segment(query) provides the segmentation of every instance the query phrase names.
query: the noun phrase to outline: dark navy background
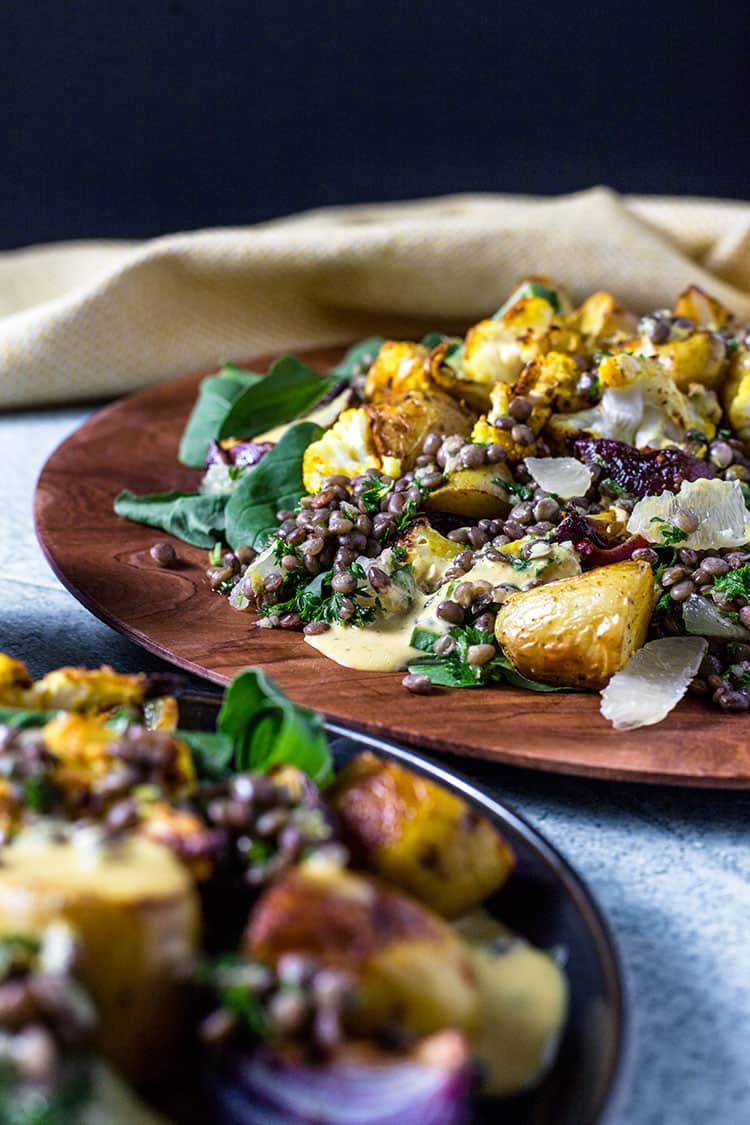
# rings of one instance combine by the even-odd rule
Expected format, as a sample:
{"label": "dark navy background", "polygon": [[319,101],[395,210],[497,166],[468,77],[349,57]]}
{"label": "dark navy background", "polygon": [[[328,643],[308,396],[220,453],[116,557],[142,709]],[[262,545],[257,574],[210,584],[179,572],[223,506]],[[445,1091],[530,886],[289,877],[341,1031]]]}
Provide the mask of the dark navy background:
{"label": "dark navy background", "polygon": [[263,4],[222,0],[0,0],[0,248],[70,237],[139,236],[214,224],[248,223],[310,206],[471,190],[558,193],[603,182],[625,191],[750,197],[750,23],[747,10],[707,3],[657,4],[445,3],[278,0]]}

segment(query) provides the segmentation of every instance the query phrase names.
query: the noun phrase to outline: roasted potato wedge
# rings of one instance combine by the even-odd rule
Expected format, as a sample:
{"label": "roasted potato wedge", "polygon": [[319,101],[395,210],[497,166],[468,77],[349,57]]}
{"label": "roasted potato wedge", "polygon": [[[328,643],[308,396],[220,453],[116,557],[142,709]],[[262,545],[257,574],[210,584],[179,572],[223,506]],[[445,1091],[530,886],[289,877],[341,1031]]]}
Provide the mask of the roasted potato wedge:
{"label": "roasted potato wedge", "polygon": [[374,444],[380,458],[391,457],[399,459],[402,473],[412,469],[420,453],[425,439],[431,432],[469,436],[473,422],[473,414],[448,395],[438,391],[422,391],[412,390],[399,395],[392,395],[366,407],[371,423]]}
{"label": "roasted potato wedge", "polygon": [[543,683],[574,688],[600,689],[626,664],[631,654],[644,644],[656,596],[652,570],[647,562],[629,560],[598,568],[574,577],[560,580],[513,595],[498,613],[495,636],[507,655],[522,674]]}
{"label": "roasted potato wedge", "polygon": [[183,986],[198,949],[200,910],[190,876],[167,849],[140,837],[129,837],[115,844],[99,846],[80,837],[61,841],[33,830],[21,833],[4,851],[0,873],[0,934],[40,934],[50,923],[63,918],[80,936],[82,948],[81,976],[99,1012],[98,1049],[130,1079],[139,1083],[160,1077],[165,1069],[164,1043],[178,1043],[185,1013]]}
{"label": "roasted potato wedge", "polygon": [[513,870],[514,860],[512,851],[489,822],[449,791],[393,762],[383,760],[368,752],[361,754],[340,772],[328,795],[340,821],[344,837],[358,862],[421,900],[444,917],[455,918],[478,905],[503,884]]}
{"label": "roasted potato wedge", "polygon": [[500,463],[473,469],[458,470],[448,474],[446,484],[431,492],[426,506],[428,511],[452,513],[472,519],[501,517],[506,515],[511,507],[509,493],[498,481],[511,482],[513,478],[506,465]]}
{"label": "roasted potato wedge", "polygon": [[419,903],[370,876],[359,875],[328,864],[312,862],[291,870],[266,891],[253,909],[242,945],[248,956],[274,965],[283,953],[292,952],[311,955],[326,965],[350,972],[357,984],[358,1002],[350,1017],[350,1030],[356,1034],[375,1034],[397,1026],[418,1037],[451,1027],[471,1035],[479,1029],[480,1001],[472,962],[467,950],[447,924]]}

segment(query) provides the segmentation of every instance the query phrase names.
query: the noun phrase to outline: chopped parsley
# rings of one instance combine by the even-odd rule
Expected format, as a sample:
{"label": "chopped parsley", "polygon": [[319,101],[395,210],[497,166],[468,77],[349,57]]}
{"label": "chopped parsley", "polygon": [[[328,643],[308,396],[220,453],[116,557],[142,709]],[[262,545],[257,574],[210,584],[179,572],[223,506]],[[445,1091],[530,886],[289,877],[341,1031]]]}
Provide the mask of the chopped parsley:
{"label": "chopped parsley", "polygon": [[[415,631],[412,637],[412,644],[430,655],[425,658],[408,664],[409,672],[425,675],[437,686],[464,688],[485,686],[495,683],[505,682],[534,691],[547,692],[568,690],[537,683],[519,673],[501,651],[493,634],[483,632],[473,626],[464,626],[450,631],[457,645],[453,653],[445,657],[434,654],[434,644],[440,636],[421,629]],[[489,644],[495,648],[495,657],[481,665],[471,665],[468,660],[468,650],[472,645]]]}
{"label": "chopped parsley", "polygon": [[528,569],[532,566],[532,559],[520,557],[513,558],[510,562],[511,567],[515,570],[520,571],[524,571]]}
{"label": "chopped parsley", "polygon": [[509,495],[517,497],[520,501],[528,501],[533,495],[534,488],[529,485],[514,481],[508,482],[501,478],[495,478],[493,481],[494,484],[504,489]]}
{"label": "chopped parsley", "polygon": [[622,496],[628,491],[611,477],[605,477],[600,483],[600,487],[605,489],[614,496]]}
{"label": "chopped parsley", "polygon": [[750,563],[715,578],[713,585],[714,590],[723,594],[729,599],[744,598],[750,599]]}
{"label": "chopped parsley", "polygon": [[[344,594],[333,591],[330,586],[334,571],[330,570],[320,574],[303,586],[298,586],[287,600],[277,602],[262,609],[261,616],[296,614],[305,622],[319,621],[328,624],[346,624],[360,626],[371,624],[376,618],[376,605],[356,600],[359,596],[369,597],[368,587],[360,586],[349,594]],[[341,616],[342,605],[346,598],[354,604],[354,613],[344,622]],[[361,567],[362,575],[355,573],[355,577],[361,580],[365,573]]]}
{"label": "chopped parsley", "polygon": [[685,542],[688,538],[688,534],[667,520],[657,516],[651,518],[650,523],[657,525],[657,529],[661,535],[663,545],[670,546]]}
{"label": "chopped parsley", "polygon": [[374,476],[369,478],[369,482],[363,486],[359,493],[359,499],[366,509],[367,514],[371,515],[380,512],[382,500],[392,491],[393,485],[393,481],[385,480]]}

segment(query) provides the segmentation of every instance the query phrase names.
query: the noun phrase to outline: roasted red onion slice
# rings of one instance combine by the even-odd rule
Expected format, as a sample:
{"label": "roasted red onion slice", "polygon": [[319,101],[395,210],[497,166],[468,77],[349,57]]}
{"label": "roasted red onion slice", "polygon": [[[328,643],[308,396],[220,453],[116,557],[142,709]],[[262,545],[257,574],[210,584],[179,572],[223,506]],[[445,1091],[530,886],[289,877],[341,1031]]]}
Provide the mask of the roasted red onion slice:
{"label": "roasted red onion slice", "polygon": [[250,1054],[225,1056],[211,1077],[211,1091],[217,1110],[217,1125],[465,1125],[469,1122],[473,1071],[466,1042],[460,1034],[448,1030],[426,1039],[406,1055],[389,1055],[368,1047],[349,1047],[330,1062],[315,1064],[261,1048]]}

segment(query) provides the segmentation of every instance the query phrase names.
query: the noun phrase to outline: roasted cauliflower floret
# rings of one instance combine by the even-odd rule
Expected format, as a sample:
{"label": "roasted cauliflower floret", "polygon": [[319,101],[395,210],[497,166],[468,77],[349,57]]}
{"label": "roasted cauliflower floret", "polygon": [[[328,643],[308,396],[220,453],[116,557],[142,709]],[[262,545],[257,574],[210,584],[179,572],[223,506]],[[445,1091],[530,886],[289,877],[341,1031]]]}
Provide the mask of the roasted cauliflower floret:
{"label": "roasted cauliflower floret", "polygon": [[[353,477],[364,474],[368,469],[380,469],[384,467],[376,452],[370,418],[365,408],[354,408],[343,411],[335,423],[320,438],[309,445],[303,454],[303,481],[308,493],[317,493],[322,489],[324,480],[329,476],[338,475]],[[393,475],[399,475],[397,468]]]}
{"label": "roasted cauliflower floret", "polygon": [[[46,724],[42,730],[45,747],[56,760],[53,782],[69,796],[72,807],[77,805],[87,792],[100,791],[108,775],[121,769],[122,763],[117,749],[128,740],[128,733],[119,733],[108,725],[104,717],[71,713],[61,713]],[[164,784],[172,797],[186,796],[195,786],[195,772],[190,751],[186,743],[176,738],[170,739],[166,733],[148,736],[152,738],[161,738],[167,753],[163,773]]]}
{"label": "roasted cauliflower floret", "polygon": [[673,339],[661,344],[654,344],[646,334],[622,345],[621,350],[634,355],[656,358],[664,370],[668,372],[679,389],[687,393],[692,384],[700,384],[710,389],[719,386],[727,373],[728,363],[727,347],[721,336],[712,331],[698,330],[683,338]]}
{"label": "roasted cauliflower floret", "polygon": [[600,437],[623,441],[638,448],[662,448],[685,443],[690,432],[701,432],[710,440],[714,437],[721,412],[716,395],[699,384],[692,386],[688,394],[681,392],[665,369],[656,360],[623,353],[603,357],[599,367],[599,381],[604,390],[599,404],[591,409],[571,414],[555,414],[549,419],[548,432],[560,442],[582,431]]}
{"label": "roasted cauliflower floret", "polygon": [[384,342],[376,359],[368,372],[365,384],[365,396],[368,401],[374,401],[392,394],[400,394],[410,390],[428,390],[432,385],[430,374],[430,349],[419,343],[389,340]]}
{"label": "roasted cauliflower floret", "polygon": [[[501,445],[506,451],[507,460],[512,463],[518,463],[528,456],[534,455],[538,449],[535,441],[528,445],[522,445],[513,439],[511,430],[499,428],[495,424],[499,419],[507,417],[509,404],[516,392],[509,384],[500,382],[491,389],[491,408],[488,414],[477,421],[472,431],[471,440],[476,443],[493,443]],[[536,436],[540,433],[550,415],[550,408],[540,402],[534,404],[531,414],[526,423]]]}
{"label": "roasted cauliflower floret", "polygon": [[722,394],[724,408],[731,426],[741,440],[750,442],[750,347],[746,346],[737,348],[732,357],[729,372]]}
{"label": "roasted cauliflower floret", "polygon": [[586,300],[567,320],[568,326],[580,332],[584,338],[588,349],[592,351],[632,337],[638,332],[638,317],[619,303],[613,295],[605,291],[599,291],[589,296]]}
{"label": "roasted cauliflower floret", "polygon": [[430,593],[440,585],[445,571],[462,548],[460,544],[443,536],[425,520],[419,520],[412,524],[398,544],[406,551],[405,561],[411,568],[417,586],[421,591]]}
{"label": "roasted cauliflower floret", "polygon": [[142,674],[129,675],[116,673],[111,667],[105,666],[94,670],[72,667],[64,667],[49,673],[40,680],[33,682],[24,664],[0,652],[0,705],[46,711],[63,710],[82,712],[104,711],[119,706],[136,706],[142,703],[146,693],[147,677]]}
{"label": "roasted cauliflower floret", "polygon": [[496,637],[506,654],[520,672],[531,679],[557,686],[600,689],[645,641],[656,595],[651,567],[646,562],[626,561],[597,568],[582,574],[523,591],[509,598],[498,614],[496,625]]}
{"label": "roasted cauliflower floret", "polygon": [[552,351],[528,364],[524,370],[515,388],[515,393],[529,398],[533,403],[551,410],[566,412],[584,408],[590,402],[577,389],[581,374],[581,367],[570,354]]}
{"label": "roasted cauliflower floret", "polygon": [[539,297],[526,297],[516,302],[498,319],[484,320],[472,327],[467,334],[462,360],[465,377],[475,382],[491,386],[498,381],[514,385],[525,364],[549,348],[548,334],[555,317],[554,310],[548,301]]}
{"label": "roasted cauliflower floret", "polygon": [[27,668],[23,662],[14,659],[6,654],[0,652],[0,705],[7,707],[25,707],[28,692],[32,685],[32,680]]}
{"label": "roasted cauliflower floret", "polygon": [[359,861],[379,875],[412,894],[444,917],[455,918],[474,908],[506,881],[515,866],[512,851],[492,825],[451,792],[393,762],[386,762],[367,752],[358,756],[338,774],[330,796],[345,838]]}

